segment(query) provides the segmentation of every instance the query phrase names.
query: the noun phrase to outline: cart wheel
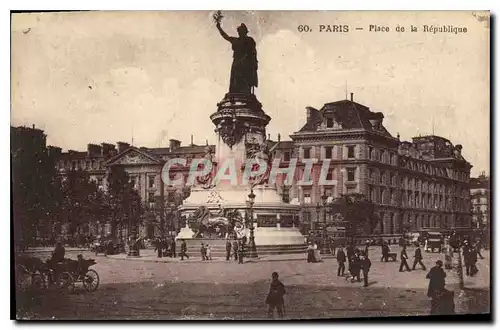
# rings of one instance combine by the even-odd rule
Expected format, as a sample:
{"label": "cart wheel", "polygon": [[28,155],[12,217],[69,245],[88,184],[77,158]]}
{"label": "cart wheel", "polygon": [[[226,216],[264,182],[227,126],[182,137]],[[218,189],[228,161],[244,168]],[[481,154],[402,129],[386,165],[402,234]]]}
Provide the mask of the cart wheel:
{"label": "cart wheel", "polygon": [[90,292],[97,290],[99,283],[100,282],[98,273],[95,270],[91,269],[85,273],[83,281],[83,285],[86,290]]}
{"label": "cart wheel", "polygon": [[75,284],[73,276],[68,272],[63,272],[59,275],[58,284],[58,288],[66,290],[70,293],[74,291]]}
{"label": "cart wheel", "polygon": [[43,276],[39,274],[33,274],[31,278],[31,287],[34,291],[38,293],[42,291],[46,288],[46,285],[45,280]]}

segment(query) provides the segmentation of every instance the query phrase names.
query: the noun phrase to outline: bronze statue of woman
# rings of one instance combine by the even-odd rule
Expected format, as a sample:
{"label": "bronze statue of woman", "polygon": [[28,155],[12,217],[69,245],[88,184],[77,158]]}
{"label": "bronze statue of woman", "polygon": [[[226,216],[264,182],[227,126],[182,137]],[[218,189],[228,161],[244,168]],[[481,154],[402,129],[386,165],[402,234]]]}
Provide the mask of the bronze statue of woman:
{"label": "bronze statue of woman", "polygon": [[245,24],[242,23],[237,29],[238,37],[232,37],[226,34],[220,25],[222,16],[219,11],[214,17],[217,28],[223,38],[232,44],[233,54],[233,61],[231,69],[230,84],[229,92],[232,93],[253,94],[254,87],[258,87],[258,80],[257,71],[258,65],[256,47],[256,43],[252,38],[248,36],[248,30]]}

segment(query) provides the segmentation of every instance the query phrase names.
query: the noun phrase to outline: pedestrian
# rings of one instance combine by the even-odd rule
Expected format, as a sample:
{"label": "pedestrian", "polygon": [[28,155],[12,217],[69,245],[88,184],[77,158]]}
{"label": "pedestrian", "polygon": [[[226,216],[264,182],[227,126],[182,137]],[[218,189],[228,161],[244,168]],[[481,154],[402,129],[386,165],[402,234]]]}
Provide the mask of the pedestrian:
{"label": "pedestrian", "polygon": [[389,246],[388,245],[384,240],[382,243],[382,253],[381,262],[388,262],[388,258],[390,250]]}
{"label": "pedestrian", "polygon": [[269,292],[266,298],[265,302],[268,306],[268,318],[274,318],[274,309],[277,309],[278,314],[279,318],[283,318],[284,314],[284,294],[286,293],[284,284],[279,280],[279,276],[277,272],[272,272],[272,280],[270,286]]}
{"label": "pedestrian", "polygon": [[479,255],[480,259],[484,259],[484,258],[481,254],[481,245],[480,241],[478,241],[474,244],[474,248],[477,255],[478,257]]}
{"label": "pedestrian", "polygon": [[201,244],[200,250],[201,256],[201,260],[204,261],[206,260],[206,251],[203,241]]}
{"label": "pedestrian", "polygon": [[314,245],[310,242],[307,248],[307,262],[310,263],[314,263],[316,261],[314,255]]}
{"label": "pedestrian", "polygon": [[350,263],[351,269],[351,275],[352,277],[351,282],[356,282],[354,281],[361,282],[360,276],[361,266],[359,253],[357,250],[354,254]]}
{"label": "pedestrian", "polygon": [[211,247],[208,243],[206,246],[206,260],[212,260],[211,253]]}
{"label": "pedestrian", "polygon": [[185,260],[184,259],[185,256],[188,260],[189,258],[189,256],[187,254],[187,245],[184,239],[182,239],[181,242],[181,250],[180,257],[181,255],[181,260]]}
{"label": "pedestrian", "polygon": [[368,280],[368,275],[371,265],[371,261],[367,255],[363,253],[360,257],[360,263],[361,269],[363,273],[363,277],[364,285],[362,286],[366,287],[369,285]]}
{"label": "pedestrian", "polygon": [[159,237],[157,237],[155,241],[155,250],[157,253],[157,258],[162,258],[162,245],[161,238]]}
{"label": "pedestrian", "polygon": [[453,299],[450,301],[449,297],[453,295],[453,293],[446,290],[445,287],[445,280],[446,274],[442,268],[443,264],[441,260],[436,261],[436,266],[432,267],[429,272],[425,277],[430,280],[427,293],[427,296],[431,298],[431,314],[438,314],[440,310],[454,310]]}
{"label": "pedestrian", "polygon": [[471,276],[472,264],[473,264],[472,259],[473,259],[472,254],[476,252],[472,252],[472,250],[468,242],[469,241],[464,241],[463,252],[463,256],[465,265],[466,273],[467,276]]}
{"label": "pedestrian", "polygon": [[445,248],[445,269],[449,270],[452,269],[452,263],[454,252],[453,253],[453,249],[448,243]]}
{"label": "pedestrian", "polygon": [[342,245],[338,250],[336,258],[337,256],[338,267],[337,276],[344,276],[346,256],[343,250]]}
{"label": "pedestrian", "polygon": [[235,239],[233,242],[233,250],[234,260],[237,261],[238,259],[238,241]]}
{"label": "pedestrian", "polygon": [[403,245],[400,255],[401,261],[399,269],[399,272],[403,272],[403,267],[405,267],[407,271],[411,271],[411,270],[408,265],[407,261],[408,257],[406,251],[406,245]]}
{"label": "pedestrian", "polygon": [[228,240],[226,242],[226,261],[229,261],[231,254],[231,242],[232,241]]}
{"label": "pedestrian", "polygon": [[243,264],[244,248],[244,246],[242,242],[239,242],[238,247],[238,262],[239,264]]}
{"label": "pedestrian", "polygon": [[364,251],[364,253],[367,257],[369,253],[369,251],[370,241],[368,240],[366,240]]}
{"label": "pedestrian", "polygon": [[414,255],[414,261],[413,265],[412,270],[415,270],[417,264],[420,264],[425,272],[426,268],[424,264],[422,263],[422,259],[423,259],[421,250],[419,245],[417,245],[416,248]]}

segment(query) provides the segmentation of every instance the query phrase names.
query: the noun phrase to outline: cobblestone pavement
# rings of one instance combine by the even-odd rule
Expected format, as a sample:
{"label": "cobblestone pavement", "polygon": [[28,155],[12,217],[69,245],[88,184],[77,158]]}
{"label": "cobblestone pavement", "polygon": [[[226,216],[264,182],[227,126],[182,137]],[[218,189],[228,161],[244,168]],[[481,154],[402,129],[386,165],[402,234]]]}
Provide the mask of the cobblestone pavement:
{"label": "cobblestone pavement", "polygon": [[[98,290],[92,293],[84,292],[79,283],[74,294],[63,294],[51,291],[36,297],[18,295],[18,317],[28,318],[83,319],[219,319],[258,319],[267,318],[265,301],[271,273],[276,270],[286,287],[286,318],[327,318],[400,315],[428,315],[430,303],[426,295],[428,282],[425,278],[427,272],[419,269],[411,272],[398,272],[399,262],[380,263],[380,248],[372,248],[370,254],[372,266],[369,276],[369,287],[365,288],[359,283],[351,283],[344,278],[336,276],[336,259],[326,259],[321,263],[310,264],[303,260],[280,260],[249,262],[242,265],[233,261],[205,262],[187,262],[155,263],[118,259],[85,253],[85,257],[95,258],[98,264],[93,267],[99,273],[101,281]],[[478,260],[479,273],[474,277],[465,277],[466,290],[459,292],[456,270],[447,271],[447,288],[455,291],[456,310],[460,313],[489,313],[490,260],[488,251],[484,251],[485,259]],[[424,262],[428,269],[439,259],[443,259],[443,255],[424,252]],[[408,249],[411,267],[413,251]]]}

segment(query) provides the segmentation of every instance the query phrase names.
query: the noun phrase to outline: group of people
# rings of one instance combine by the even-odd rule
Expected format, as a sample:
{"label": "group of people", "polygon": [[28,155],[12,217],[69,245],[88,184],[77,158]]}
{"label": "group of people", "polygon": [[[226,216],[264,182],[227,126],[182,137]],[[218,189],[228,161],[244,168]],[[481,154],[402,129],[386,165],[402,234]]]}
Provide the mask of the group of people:
{"label": "group of people", "polygon": [[238,261],[239,264],[243,264],[244,252],[245,245],[243,241],[241,240],[235,240],[237,239],[233,240],[234,241],[228,240],[226,242],[226,261],[229,261],[233,256],[234,260],[234,261]]}
{"label": "group of people", "polygon": [[201,244],[201,249],[200,247],[201,259],[203,261],[212,260],[212,249],[210,245],[208,244],[204,244],[202,241]]}
{"label": "group of people", "polygon": [[158,258],[167,257],[171,257],[175,258],[176,256],[176,243],[174,238],[170,237],[157,237],[153,242],[153,243],[155,247],[155,252],[157,252],[157,256]]}
{"label": "group of people", "polygon": [[337,261],[338,263],[337,276],[345,276],[345,262],[348,261],[348,271],[351,278],[351,282],[361,282],[360,275],[362,271],[363,277],[364,287],[367,287],[369,284],[368,280],[368,276],[371,266],[371,261],[368,255],[368,248],[362,251],[359,249],[352,246],[348,246],[346,250],[347,256],[342,247],[340,247],[336,254]]}
{"label": "group of people", "polygon": [[478,273],[478,269],[476,265],[478,255],[482,258],[483,258],[480,252],[480,250],[477,243],[471,244],[470,245],[468,241],[464,241],[463,250],[463,256],[465,267],[466,272],[466,276],[473,276]]}

